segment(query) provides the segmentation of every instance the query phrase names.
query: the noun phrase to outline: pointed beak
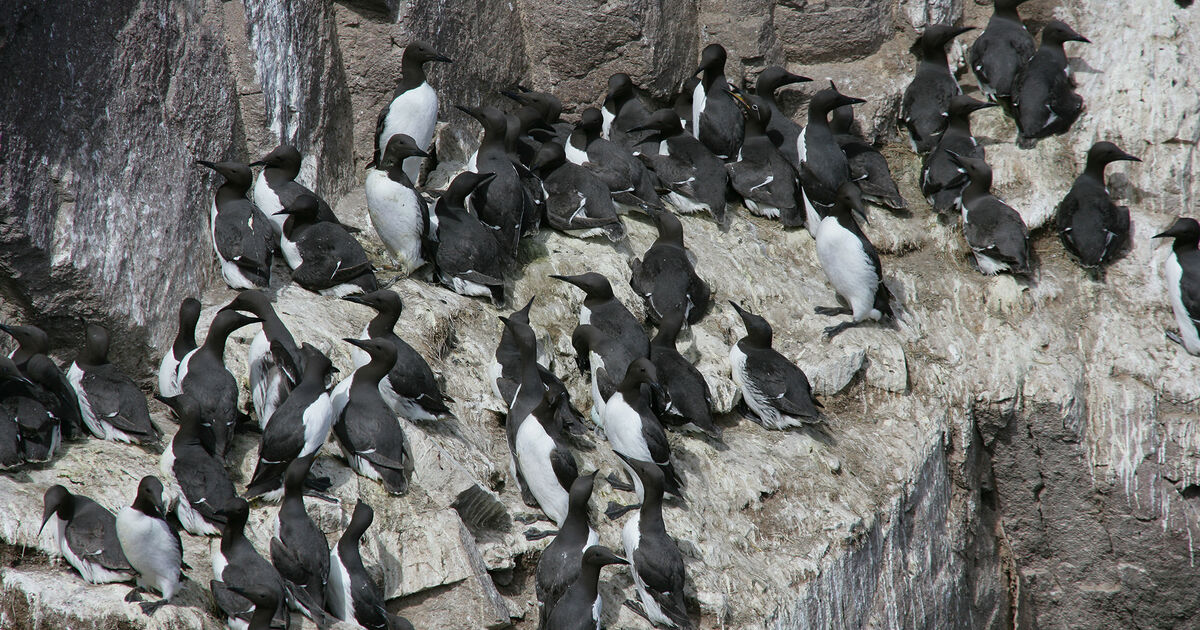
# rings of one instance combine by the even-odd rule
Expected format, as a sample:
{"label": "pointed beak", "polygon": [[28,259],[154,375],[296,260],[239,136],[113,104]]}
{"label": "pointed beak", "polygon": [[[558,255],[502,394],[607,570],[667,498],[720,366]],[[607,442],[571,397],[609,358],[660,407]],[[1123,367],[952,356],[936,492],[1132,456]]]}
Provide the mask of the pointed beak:
{"label": "pointed beak", "polygon": [[205,160],[196,160],[196,163],[204,166],[215,171],[217,170],[216,164],[213,162]]}
{"label": "pointed beak", "polygon": [[251,162],[248,166],[252,167],[261,166],[265,166],[267,162],[260,160],[259,161]]}
{"label": "pointed beak", "polygon": [[364,344],[366,344],[368,340],[364,340],[349,338],[343,338],[342,340],[355,346],[361,348],[365,350]]}
{"label": "pointed beak", "polygon": [[292,210],[285,208],[273,213],[274,216],[285,215],[290,215],[294,213]]}
{"label": "pointed beak", "polygon": [[425,158],[429,158],[431,156],[427,152],[419,148],[414,148],[411,152],[410,157],[412,156]]}
{"label": "pointed beak", "polygon": [[970,26],[965,26],[954,30],[951,39],[957,36],[970,31],[976,29],[976,27]]}
{"label": "pointed beak", "polygon": [[1075,33],[1065,41],[1072,41],[1084,43],[1092,43],[1089,39],[1077,33]]}
{"label": "pointed beak", "polygon": [[693,73],[693,74],[689,76],[696,76],[700,74],[705,70],[705,66],[704,65],[700,65]]}
{"label": "pointed beak", "polygon": [[581,287],[577,278],[573,276],[559,275],[549,275],[548,277],[565,282],[577,287]]}
{"label": "pointed beak", "polygon": [[808,77],[791,73],[787,73],[780,85],[785,85],[812,81],[812,79]]}
{"label": "pointed beak", "polygon": [[51,511],[45,512],[38,533],[40,537],[51,515],[53,515],[54,511],[50,510]]}
{"label": "pointed beak", "polygon": [[455,105],[456,109],[460,110],[478,121],[482,122],[482,118],[481,113],[477,110],[467,107],[459,105]]}
{"label": "pointed beak", "polygon": [[518,103],[522,104],[526,104],[521,94],[512,91],[506,90],[501,90],[500,94]]}
{"label": "pointed beak", "polygon": [[427,60],[429,61],[449,63],[453,63],[453,59],[447,56],[441,54],[437,54]]}
{"label": "pointed beak", "polygon": [[866,100],[860,98],[845,96],[843,94],[839,100],[839,105],[853,105],[866,103]]}
{"label": "pointed beak", "polygon": [[1122,152],[1121,155],[1115,158],[1116,161],[1122,161],[1143,162],[1140,158],[1124,152]]}
{"label": "pointed beak", "polygon": [[344,301],[358,304],[367,306],[371,306],[364,298],[358,295],[350,295],[340,298]]}

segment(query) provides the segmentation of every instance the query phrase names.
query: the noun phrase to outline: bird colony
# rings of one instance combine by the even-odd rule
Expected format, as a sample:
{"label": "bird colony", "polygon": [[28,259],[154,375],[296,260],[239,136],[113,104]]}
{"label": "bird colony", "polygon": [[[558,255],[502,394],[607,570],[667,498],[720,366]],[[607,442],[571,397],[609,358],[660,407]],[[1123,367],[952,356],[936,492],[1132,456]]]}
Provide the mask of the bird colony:
{"label": "bird colony", "polygon": [[[801,123],[787,117],[775,100],[778,90],[810,79],[773,66],[744,82],[726,79],[724,47],[711,43],[672,103],[651,103],[624,73],[611,76],[606,94],[569,124],[555,95],[512,86],[510,111],[468,103],[452,104],[478,122],[480,147],[443,191],[420,187],[439,112],[438,90],[426,80],[426,65],[453,61],[422,43],[408,44],[394,98],[380,114],[364,192],[371,225],[387,252],[386,268],[502,308],[487,384],[507,409],[505,427],[512,479],[532,513],[520,516],[530,540],[549,538],[535,569],[539,627],[560,630],[601,627],[601,606],[627,605],[657,628],[696,628],[699,608],[684,595],[688,577],[670,516],[707,482],[676,469],[667,431],[716,442],[723,436],[706,379],[676,343],[714,309],[733,309],[746,333],[728,348],[728,372],[745,416],[767,431],[823,432],[825,417],[803,369],[773,348],[772,324],[740,303],[715,300],[684,241],[689,222],[710,221],[726,227],[731,213],[743,210],[776,221],[779,230],[806,230],[838,303],[814,309],[828,318],[827,339],[855,326],[904,327],[906,306],[891,289],[875,248],[859,226],[871,212],[932,213],[959,226],[980,274],[1034,275],[1028,230],[1019,213],[992,193],[993,172],[970,127],[973,113],[995,107],[1014,119],[1022,148],[1070,130],[1083,108],[1067,63],[1066,49],[1089,41],[1062,21],[1049,22],[1035,41],[1017,13],[1021,0],[996,0],[994,14],[969,47],[968,64],[984,100],[965,95],[947,61],[947,45],[974,28],[929,24],[915,41],[916,73],[903,96],[898,122],[920,158],[919,184],[928,208],[901,197],[880,147],[855,134],[854,106],[865,101],[819,83]],[[391,610],[359,550],[374,513],[362,500],[333,546],[310,516],[304,500],[337,502],[311,467],[324,443],[334,441],[346,466],[396,496],[423,482],[406,432],[413,423],[433,425],[455,418],[455,383],[443,385],[426,360],[396,329],[405,306],[359,243],[365,235],[341,222],[322,196],[297,182],[303,156],[285,143],[255,163],[197,160],[219,176],[210,212],[211,243],[225,283],[240,292],[196,339],[201,303],[190,297],[179,305],[178,335],[162,355],[154,397],[170,408],[179,428],[165,445],[138,385],[109,362],[109,334],[88,324],[84,347],[66,367],[50,360],[48,336],[33,322],[0,326],[17,348],[0,362],[0,467],[51,466],[63,442],[94,438],[161,452],[160,472],[128,487],[128,504],[105,506],[58,485],[45,489],[42,525],[69,566],[87,583],[126,582],[148,616],[173,600],[187,574],[180,536],[212,537],[212,612],[234,630],[288,627],[295,612],[326,628],[336,621],[392,630],[413,626]],[[576,400],[543,358],[548,350],[529,321],[538,301],[512,305],[505,289],[521,271],[520,246],[545,228],[629,250],[625,221],[653,223],[659,238],[631,262],[630,288],[644,302],[645,322],[615,296],[612,279],[592,271],[552,277],[579,291],[578,320],[570,339],[576,366],[590,384],[590,400]],[[1084,171],[1069,184],[1054,217],[1063,248],[1082,266],[1099,274],[1129,246],[1130,214],[1111,200],[1104,179],[1108,164],[1139,159],[1103,140],[1087,151]],[[343,375],[311,341],[294,337],[273,306],[272,265],[280,256],[300,288],[369,308],[376,314],[358,338],[345,338],[356,369]],[[1178,326],[1167,338],[1200,355],[1200,222],[1181,217],[1155,237],[1174,239],[1163,273]],[[602,517],[625,520],[619,540],[599,540],[590,499],[598,478],[630,496],[627,505],[609,504]],[[239,408],[240,385],[225,363],[227,340],[243,326],[257,329],[245,358],[251,408]],[[252,478],[241,488],[231,479],[233,435],[245,431],[260,434]],[[625,601],[604,601],[599,590],[614,565],[626,565],[633,585]],[[585,439],[611,448],[607,472],[582,470],[575,453]],[[243,532],[252,510],[275,518],[269,547],[257,548]]]}

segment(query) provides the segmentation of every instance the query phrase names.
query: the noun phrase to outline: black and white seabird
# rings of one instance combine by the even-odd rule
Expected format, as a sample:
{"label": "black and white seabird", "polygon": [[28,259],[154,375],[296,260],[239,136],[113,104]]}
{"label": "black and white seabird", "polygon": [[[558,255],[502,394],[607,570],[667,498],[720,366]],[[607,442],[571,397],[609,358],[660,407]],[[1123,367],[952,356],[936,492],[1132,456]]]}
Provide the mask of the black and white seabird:
{"label": "black and white seabird", "polygon": [[407,436],[380,392],[380,381],[385,378],[396,363],[397,355],[395,344],[385,339],[347,339],[345,341],[362,349],[370,355],[370,361],[355,371],[352,376],[340,383],[331,396],[335,412],[333,432],[341,449],[351,468],[360,475],[381,482],[388,493],[399,495],[407,492],[415,464]]}
{"label": "black and white seabird", "polygon": [[[544,140],[550,137],[559,140],[561,122],[562,102],[552,94],[533,91],[519,85],[512,90],[502,90],[501,94],[522,105],[512,114],[518,121],[515,151],[520,162],[525,165],[532,163],[534,156]],[[535,139],[529,134],[537,129],[546,133],[541,140]],[[477,155],[467,162],[470,166],[475,164]]]}
{"label": "black and white seabird", "polygon": [[725,76],[726,50],[720,44],[714,43],[707,46],[702,52],[700,65],[694,74],[701,74],[701,80],[694,90],[692,108],[693,135],[721,160],[734,160],[743,141],[744,120],[737,105],[729,94],[729,85]]}
{"label": "black and white seabird", "polygon": [[[58,367],[46,355],[35,354],[25,364],[24,374],[8,357],[0,357],[0,421],[5,424],[2,438],[5,454],[0,457],[0,466],[7,467],[18,465],[22,462],[35,463],[47,462],[53,458],[64,438],[73,438],[82,435],[83,427],[76,395]],[[9,451],[17,441],[20,448]]]}
{"label": "black and white seabird", "polygon": [[30,416],[35,416],[38,422],[55,422],[43,405],[33,397],[34,384],[20,373],[10,358],[0,356],[0,469],[10,469],[18,467],[26,461],[23,452],[24,442],[22,434],[24,428],[22,424]]}
{"label": "black and white seabird", "polygon": [[630,131],[651,131],[644,141],[659,145],[656,153],[642,152],[638,155],[658,177],[667,191],[661,199],[682,214],[692,214],[703,211],[710,213],[720,226],[726,224],[726,192],[728,177],[723,162],[696,138],[685,131],[674,109],[660,109],[651,115],[646,124]]}
{"label": "black and white seabird", "polygon": [[84,349],[70,366],[67,376],[79,402],[82,419],[88,430],[97,438],[128,443],[155,444],[161,440],[161,431],[151,420],[144,394],[131,379],[108,361],[109,337],[108,331],[99,325],[89,324],[86,328]]}
{"label": "black and white seabird", "polygon": [[68,564],[77,570],[86,582],[93,584],[130,581],[134,579],[134,571],[122,550],[118,537],[116,518],[110,511],[86,496],[72,494],[63,485],[55,485],[46,490],[43,500],[44,507],[41,532],[49,525],[52,536],[59,551]]}
{"label": "black and white seabird", "polygon": [[1083,111],[1083,98],[1075,92],[1075,83],[1063,46],[1064,42],[1091,42],[1061,21],[1053,20],[1041,31],[1041,43],[1037,51],[1017,76],[1013,90],[1013,104],[1017,110],[1017,122],[1020,133],[1019,144],[1024,147],[1032,146],[1036,139],[1066,132]]}
{"label": "black and white seabird", "polygon": [[810,78],[794,74],[779,66],[770,66],[762,71],[755,81],[754,94],[765,102],[771,111],[767,126],[767,135],[797,170],[800,165],[797,149],[797,141],[804,128],[783,113],[776,100],[775,93],[779,88],[792,84],[811,81]]}
{"label": "black and white seabird", "polygon": [[1200,356],[1200,334],[1197,327],[1200,322],[1200,248],[1200,224],[1195,219],[1183,217],[1178,219],[1164,232],[1157,234],[1154,238],[1174,238],[1172,250],[1164,265],[1165,282],[1170,302],[1179,329],[1178,333],[1167,330],[1167,338],[1181,345],[1191,354]]}
{"label": "black and white seabird", "polygon": [[6,333],[18,342],[18,346],[7,355],[15,364],[17,368],[23,370],[27,361],[36,354],[48,354],[50,346],[48,334],[39,327],[32,325],[12,325],[0,324],[0,330]]}
{"label": "black and white seabird", "polygon": [[[372,293],[344,298],[348,301],[367,306],[375,310],[377,314],[364,328],[360,339],[383,339],[392,343],[398,356],[395,364],[380,384],[380,391],[390,408],[397,414],[410,421],[430,421],[454,417],[447,404],[454,400],[443,393],[433,372],[424,357],[393,331],[404,309],[402,299],[394,291],[382,289]],[[351,356],[356,368],[366,365],[371,359],[369,354],[356,348],[351,348]]]}
{"label": "black and white seabird", "polygon": [[[540,179],[520,158],[518,151],[518,144],[524,130],[523,124],[515,114],[505,113],[507,129],[505,139],[505,148],[521,182],[523,194],[521,223],[523,227],[522,236],[529,236],[537,233],[546,206],[545,199],[546,194]],[[559,142],[551,138],[547,139],[551,132],[541,127],[531,132],[541,140],[532,140],[532,136],[525,134],[533,142],[538,142],[538,150],[546,141]]]}
{"label": "black and white seabird", "polygon": [[536,231],[536,226],[525,225],[525,207],[528,200],[518,172],[506,148],[507,119],[502,111],[490,106],[474,109],[458,106],[460,110],[476,119],[484,129],[476,162],[476,173],[494,173],[494,178],[485,182],[479,182],[471,194],[471,207],[480,221],[498,232],[498,238],[505,251],[512,255],[516,251],[519,238],[525,234]]}
{"label": "black and white seabird", "polygon": [[427,153],[419,148],[408,134],[399,133],[390,138],[380,159],[367,175],[365,186],[368,214],[375,230],[403,274],[408,275],[427,262],[426,242],[432,229],[428,205],[403,168],[406,158],[413,156],[428,157]]}
{"label": "black and white seabird", "polygon": [[905,210],[907,205],[892,176],[887,160],[877,147],[852,131],[854,119],[852,106],[842,106],[833,111],[831,117],[831,126],[838,144],[845,154],[850,171],[851,178],[860,188],[863,199],[871,203],[893,210]]}
{"label": "black and white seabird", "polygon": [[564,147],[566,157],[570,162],[586,167],[605,183],[612,196],[614,202],[624,209],[637,209],[644,212],[661,207],[654,177],[644,163],[623,146],[602,137],[603,116],[600,110],[593,107],[581,112],[579,124],[569,137]]}
{"label": "black and white seabird", "polygon": [[316,453],[295,458],[288,466],[283,480],[284,490],[282,502],[277,515],[274,534],[270,542],[270,555],[272,563],[283,579],[292,599],[301,613],[312,619],[319,619],[324,612],[325,591],[329,573],[329,545],[323,532],[313,521],[306,510],[303,498],[306,490],[306,480]]}
{"label": "black and white seabird", "polygon": [[374,510],[360,499],[357,503],[349,524],[336,545],[330,552],[330,573],[327,587],[326,604],[330,612],[340,620],[357,624],[369,630],[412,630],[413,626],[405,619],[387,612],[382,590],[366,570],[361,557],[360,548],[361,539],[373,521]]}
{"label": "black and white seabird", "polygon": [[899,113],[901,121],[909,132],[912,149],[921,155],[932,149],[945,128],[950,100],[962,91],[948,65],[945,47],[957,36],[974,28],[935,24],[927,26],[911,48],[911,52],[919,59],[914,78],[904,92]]}
{"label": "black and white seabird", "polygon": [[[259,161],[251,163],[250,167],[265,166],[255,181],[252,193],[253,202],[274,225],[276,232],[280,232],[287,217],[275,214],[294,203],[300,195],[312,195],[318,198],[318,217],[320,221],[341,223],[327,202],[305,186],[296,181],[302,167],[302,155],[293,145],[281,144]],[[343,225],[348,230],[355,233],[359,230]]]}
{"label": "black and white seabird", "polygon": [[[662,470],[666,492],[681,498],[683,484],[673,465],[669,443],[661,423],[652,408],[652,397],[666,399],[665,392],[657,380],[657,370],[648,358],[639,358],[631,363],[619,387],[605,403],[603,425],[606,436],[613,450],[628,467],[631,460],[653,463]],[[638,495],[642,495],[637,474],[630,468]]]}
{"label": "black and white seabird", "polygon": [[275,231],[270,221],[247,196],[252,184],[252,171],[246,164],[232,161],[216,163],[199,159],[198,164],[208,167],[224,177],[225,181],[217,190],[210,213],[210,233],[214,249],[219,261],[223,278],[230,287],[236,289],[250,289],[269,286],[272,261],[276,247]]}
{"label": "black and white seabird", "polygon": [[[428,83],[424,65],[429,62],[451,62],[451,59],[435,51],[429,46],[420,42],[411,42],[404,49],[401,64],[401,77],[389,105],[381,111],[377,120],[374,142],[375,150],[371,164],[378,164],[390,138],[396,134],[403,133],[412,138],[419,149],[427,150],[431,143],[438,113],[438,99],[435,89]],[[421,166],[421,157],[415,155],[406,160],[403,168],[411,182],[417,182]]]}
{"label": "black and white seabird", "polygon": [[1141,161],[1110,142],[1102,141],[1094,144],[1088,151],[1085,169],[1056,209],[1056,225],[1065,248],[1086,268],[1098,267],[1112,260],[1128,243],[1130,227],[1130,216],[1128,207],[1114,205],[1105,182],[1105,167],[1110,163],[1118,161]]}
{"label": "black and white seabird", "polygon": [[540,148],[531,169],[541,178],[546,195],[546,218],[551,227],[577,238],[604,236],[614,242],[626,238],[625,227],[617,213],[612,197],[606,184],[590,171],[582,166],[568,161],[562,145],[555,142],[546,142]]}
{"label": "black and white seabird", "polygon": [[265,428],[275,409],[283,402],[302,374],[303,358],[292,335],[275,310],[268,295],[260,290],[242,291],[222,309],[251,313],[261,321],[261,329],[252,340],[247,356],[251,399],[260,429]]}
{"label": "black and white seabird", "polygon": [[989,101],[1011,102],[1016,77],[1036,52],[1036,46],[1033,38],[1023,24],[1017,10],[1018,6],[1028,0],[994,0],[993,14],[984,30],[971,46],[969,52],[969,63],[983,93]]}
{"label": "black and white seabird", "polygon": [[684,245],[682,224],[678,218],[669,212],[663,211],[654,214],[659,236],[640,259],[634,258],[630,264],[631,268],[630,287],[644,300],[647,319],[652,323],[656,323],[676,313],[689,324],[697,324],[709,310],[711,292],[710,287],[695,271],[692,253]]}
{"label": "black and white seabird", "polygon": [[[489,370],[489,380],[497,397],[510,407],[518,391],[521,375],[520,350],[515,337],[506,325],[494,355],[495,359]],[[562,380],[548,368],[542,354],[543,349],[539,347],[537,351],[539,373],[548,398],[558,420],[566,430],[575,435],[582,435],[586,430],[582,415],[573,405],[570,394]],[[530,298],[525,307],[510,314],[508,318],[511,325],[529,327],[529,311],[535,298]]]}
{"label": "black and white seabird", "polygon": [[556,604],[579,576],[581,560],[585,550],[598,542],[598,535],[590,525],[589,510],[596,472],[578,476],[570,487],[568,513],[553,540],[540,554],[535,575],[535,587],[539,608],[539,628],[555,628],[547,623]]}
{"label": "black and white seabird", "polygon": [[189,396],[200,404],[202,418],[206,426],[205,432],[210,434],[215,455],[224,457],[231,448],[235,427],[241,415],[238,407],[239,389],[237,381],[224,363],[225,349],[230,335],[240,328],[261,321],[233,310],[220,310],[210,325],[205,341],[196,349],[186,355],[180,363],[178,370],[178,385],[180,392]]}
{"label": "black and white seabird", "polygon": [[828,280],[847,307],[817,307],[814,312],[825,315],[851,315],[853,320],[825,328],[825,335],[828,340],[848,328],[856,326],[869,319],[874,321],[895,320],[891,305],[891,294],[883,280],[881,261],[875,248],[859,227],[853,214],[864,215],[861,193],[855,183],[844,184],[833,207],[822,220],[815,236],[818,258]]}
{"label": "black and white seabird", "polygon": [[659,467],[647,462],[631,460],[626,463],[634,470],[641,488],[641,505],[635,517],[629,519],[623,527],[622,536],[626,557],[630,564],[635,587],[645,617],[654,625],[672,628],[689,629],[693,626],[688,616],[684,599],[685,566],[675,541],[666,530],[662,512],[662,501],[664,493],[664,476]]}
{"label": "black and white seabird", "polygon": [[590,390],[592,402],[590,417],[595,424],[602,425],[605,402],[617,390],[625,375],[627,368],[635,359],[649,356],[649,350],[644,354],[632,350],[615,338],[605,333],[593,325],[581,324],[574,329],[572,336],[572,345],[576,353],[576,362],[580,372],[590,372]]}
{"label": "black and white seabird", "polygon": [[813,395],[808,379],[803,370],[772,348],[772,328],[765,319],[748,311],[731,301],[746,327],[747,334],[730,347],[731,374],[738,391],[760,424],[769,429],[786,429],[820,422],[820,404]]}
{"label": "black and white seabird", "polygon": [[598,591],[600,570],[605,566],[617,564],[629,564],[628,561],[615,555],[609,548],[597,545],[589,545],[587,549],[580,555],[575,578],[559,599],[553,611],[540,627],[544,629],[565,630],[596,630],[600,628],[602,602]]}
{"label": "black and white seabird", "polygon": [[631,152],[642,142],[643,133],[631,131],[646,124],[651,114],[636,94],[632,80],[627,73],[615,73],[609,77],[605,99],[601,107],[602,124],[601,131],[602,137],[611,141]]}
{"label": "black and white seabird", "polygon": [[579,320],[580,325],[590,324],[628,349],[630,354],[636,357],[649,356],[649,341],[642,326],[629,310],[614,294],[611,285],[605,276],[593,271],[573,276],[551,275],[550,277],[570,284],[584,291],[585,297],[580,305]]}
{"label": "black and white seabird", "polygon": [[950,152],[981,160],[985,159],[985,149],[972,135],[970,125],[970,115],[977,110],[999,106],[995,103],[985,103],[966,95],[956,95],[950,102],[947,127],[935,146],[923,159],[921,174],[921,189],[927,200],[936,212],[943,215],[958,211],[958,200],[969,178],[954,162]]}
{"label": "black and white seabird", "polygon": [[440,283],[458,294],[479,297],[488,297],[498,304],[503,302],[505,288],[504,271],[512,261],[512,252],[505,247],[500,234],[466,209],[466,199],[478,187],[492,181],[495,175],[491,173],[464,172],[455,177],[448,189],[437,201],[434,210],[438,223],[438,243],[434,257],[435,275]]}
{"label": "black and white seabird", "polygon": [[200,536],[217,535],[226,521],[225,513],[239,498],[220,457],[215,455],[203,431],[200,404],[188,395],[182,394],[171,398],[157,397],[170,407],[178,420],[180,427],[160,458],[160,472],[167,485],[173,508],[182,527],[190,533]]}
{"label": "black and white seabird", "polygon": [[720,437],[721,431],[714,423],[712,415],[712,402],[709,387],[703,376],[695,366],[678,352],[675,343],[683,322],[680,315],[676,312],[660,321],[657,335],[652,339],[650,359],[654,366],[659,384],[665,392],[667,400],[656,409],[657,417],[665,424],[691,431],[701,432],[715,438]]}
{"label": "black and white seabird", "polygon": [[116,532],[123,552],[130,565],[136,572],[138,589],[127,597],[127,601],[132,601],[138,590],[154,590],[162,595],[161,601],[140,605],[146,614],[152,614],[160,607],[169,602],[178,591],[182,580],[183,552],[180,534],[176,526],[166,519],[166,510],[163,497],[164,489],[160,480],[152,475],[146,475],[140,482],[132,505],[124,507],[116,517]]}
{"label": "black and white seabird", "polygon": [[560,527],[568,516],[569,491],[578,475],[578,468],[573,454],[563,438],[561,426],[547,396],[540,376],[536,359],[536,340],[530,326],[511,323],[506,317],[501,319],[517,344],[521,364],[520,383],[506,419],[506,432],[510,450],[512,471],[523,494],[529,494],[545,514]]}
{"label": "black and white seabird", "polygon": [[843,106],[864,103],[863,99],[843,95],[832,85],[818,92],[810,100],[808,108],[808,122],[798,139],[797,150],[800,162],[800,177],[804,194],[807,228],[815,234],[815,227],[834,202],[839,188],[851,178],[847,159],[837,142],[829,122],[829,113]]}
{"label": "black and white seabird", "polygon": [[371,265],[360,243],[342,225],[318,220],[318,200],[313,195],[300,195],[294,203],[276,214],[289,215],[284,224],[281,241],[281,250],[297,284],[311,291],[325,295],[342,296],[358,292],[374,291],[378,286]]}
{"label": "black and white seabird", "polygon": [[952,160],[964,170],[969,179],[959,203],[963,219],[963,234],[974,255],[979,270],[986,275],[994,275],[1005,270],[1017,275],[1028,275],[1030,271],[1030,254],[1029,231],[1020,214],[1012,208],[991,194],[992,170],[984,161],[951,153]]}
{"label": "black and white seabird", "polygon": [[178,369],[181,361],[189,353],[197,348],[195,337],[196,328],[201,309],[201,303],[194,298],[188,297],[181,301],[179,309],[179,324],[174,342],[164,355],[160,363],[158,375],[158,384],[159,394],[165,397],[171,397],[179,394],[178,383]]}
{"label": "black and white seabird", "polygon": [[727,162],[731,185],[742,197],[747,208],[756,215],[780,220],[787,227],[803,225],[806,217],[803,208],[802,194],[796,169],[767,134],[767,126],[772,115],[771,109],[764,100],[754,95],[746,95],[737,90],[731,90],[731,94],[745,118],[745,139],[734,160]]}
{"label": "black and white seabird", "polygon": [[283,493],[284,474],[292,460],[316,453],[326,441],[334,420],[333,407],[325,385],[334,368],[328,358],[312,345],[305,343],[301,350],[304,365],[303,374],[295,388],[277,409],[262,433],[259,446],[257,464],[244,496],[248,499],[258,497],[271,502],[278,501]]}
{"label": "black and white seabird", "polygon": [[286,588],[278,572],[255,548],[245,534],[245,527],[249,514],[249,504],[241,499],[235,499],[232,505],[223,512],[226,521],[222,530],[219,544],[212,544],[211,559],[214,579],[210,584],[217,607],[227,616],[227,626],[232,630],[247,630],[250,619],[255,615],[257,605],[231,589],[248,590],[262,586],[273,596],[276,604],[272,617],[275,621],[273,625],[285,628],[290,627],[290,617],[286,607]]}

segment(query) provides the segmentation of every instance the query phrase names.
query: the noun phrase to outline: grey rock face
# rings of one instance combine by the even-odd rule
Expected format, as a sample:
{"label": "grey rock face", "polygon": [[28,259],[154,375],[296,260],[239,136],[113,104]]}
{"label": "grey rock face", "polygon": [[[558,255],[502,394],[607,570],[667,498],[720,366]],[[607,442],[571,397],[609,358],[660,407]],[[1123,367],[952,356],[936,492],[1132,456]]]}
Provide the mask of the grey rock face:
{"label": "grey rock face", "polygon": [[102,3],[86,11],[64,3],[8,3],[0,11],[4,36],[0,59],[8,70],[0,80],[0,135],[4,140],[4,167],[0,179],[0,263],[4,300],[13,302],[25,318],[44,322],[56,346],[67,344],[83,332],[75,318],[87,317],[112,329],[115,347],[129,348],[121,358],[124,367],[144,371],[152,366],[146,349],[165,341],[181,294],[197,293],[211,272],[209,247],[205,240],[211,180],[194,167],[193,160],[228,158],[233,147],[232,84],[224,60],[222,39],[205,23],[206,4],[127,0]]}

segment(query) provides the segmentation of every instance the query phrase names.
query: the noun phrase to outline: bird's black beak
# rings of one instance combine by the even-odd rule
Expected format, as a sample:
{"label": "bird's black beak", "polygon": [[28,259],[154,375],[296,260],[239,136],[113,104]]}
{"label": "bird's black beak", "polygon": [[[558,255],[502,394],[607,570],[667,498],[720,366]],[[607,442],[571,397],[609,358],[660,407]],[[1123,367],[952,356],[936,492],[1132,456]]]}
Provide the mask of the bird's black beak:
{"label": "bird's black beak", "polygon": [[216,164],[213,162],[205,160],[196,160],[196,163],[204,166],[215,171],[217,170]]}
{"label": "bird's black beak", "polygon": [[45,512],[38,533],[40,537],[51,515],[53,515],[54,511],[53,509]]}
{"label": "bird's black beak", "polygon": [[341,298],[341,299],[348,302],[369,306],[370,305],[365,299],[358,295],[349,295]]}
{"label": "bird's black beak", "polygon": [[427,60],[429,61],[449,63],[453,63],[453,60],[447,56],[440,54],[436,54]]}
{"label": "bird's black beak", "polygon": [[1137,157],[1122,151],[1119,156],[1115,157],[1113,161],[1125,161],[1142,162],[1142,160]]}
{"label": "bird's black beak", "polygon": [[260,160],[259,161],[251,162],[248,166],[250,167],[263,166],[267,165],[265,161]]}
{"label": "bird's black beak", "polygon": [[478,121],[482,122],[482,115],[478,110],[460,105],[455,105],[456,109],[460,110]]}
{"label": "bird's black beak", "polygon": [[785,85],[806,82],[812,82],[811,78],[805,76],[794,74],[789,72],[784,77],[780,85]]}
{"label": "bird's black beak", "polygon": [[522,95],[519,93],[508,90],[501,90],[500,94],[514,101],[523,105],[527,103],[526,102]]}
{"label": "bird's black beak", "polygon": [[862,104],[867,102],[864,99],[842,95],[839,95],[838,106]]}
{"label": "bird's black beak", "polygon": [[419,148],[414,148],[411,150],[410,157],[417,157],[427,158],[431,156],[425,151]]}
{"label": "bird's black beak", "polygon": [[273,213],[274,216],[285,215],[290,215],[295,212],[289,209],[285,208]]}
{"label": "bird's black beak", "polygon": [[349,338],[343,338],[342,340],[355,346],[366,350],[365,344],[370,340],[364,340]]}
{"label": "bird's black beak", "polygon": [[965,26],[953,30],[951,33],[954,33],[947,39],[952,39],[957,36],[975,29],[977,27],[969,26]]}

